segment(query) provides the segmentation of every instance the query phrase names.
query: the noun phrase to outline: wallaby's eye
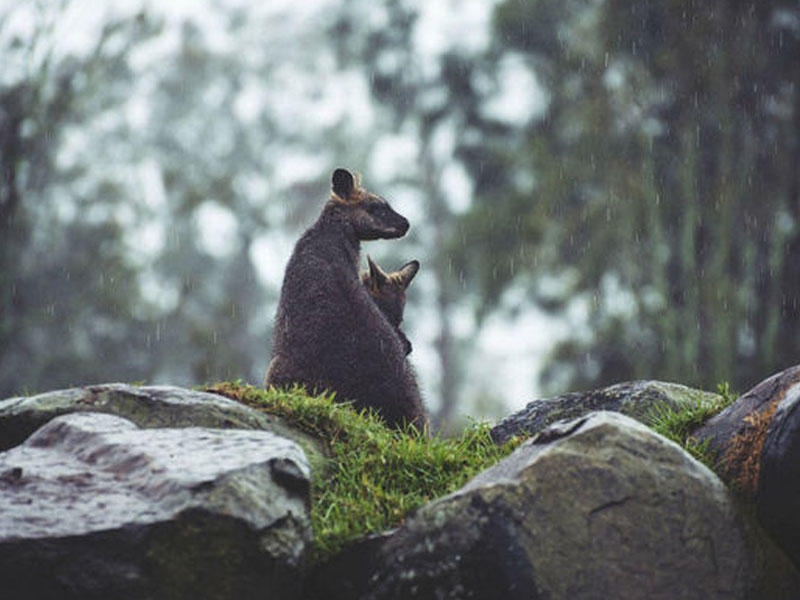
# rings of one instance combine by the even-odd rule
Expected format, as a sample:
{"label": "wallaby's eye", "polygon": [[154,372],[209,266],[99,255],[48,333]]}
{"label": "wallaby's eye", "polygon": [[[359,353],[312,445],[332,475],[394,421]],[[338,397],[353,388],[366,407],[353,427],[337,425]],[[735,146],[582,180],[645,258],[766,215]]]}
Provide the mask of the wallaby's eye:
{"label": "wallaby's eye", "polygon": [[381,202],[370,203],[370,212],[375,215],[379,216],[383,216],[388,214],[388,206]]}

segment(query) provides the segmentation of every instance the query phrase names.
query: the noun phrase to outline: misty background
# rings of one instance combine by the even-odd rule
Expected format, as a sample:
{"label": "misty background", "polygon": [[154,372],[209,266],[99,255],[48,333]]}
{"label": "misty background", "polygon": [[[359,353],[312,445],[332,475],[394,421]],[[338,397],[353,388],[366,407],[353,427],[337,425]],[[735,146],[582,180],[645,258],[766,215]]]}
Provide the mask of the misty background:
{"label": "misty background", "polygon": [[328,194],[330,172],[341,165],[361,173],[366,187],[382,195],[412,222],[410,234],[401,240],[363,243],[362,248],[388,270],[417,258],[423,267],[411,288],[404,327],[415,348],[411,355],[434,423],[456,429],[468,415],[495,418],[541,396],[639,378],[670,380],[712,390],[724,380],[740,392],[772,373],[800,361],[800,6],[796,0],[498,0],[389,0],[112,2],[0,0],[0,397],[107,381],[197,385],[229,378],[260,385],[270,356],[273,319],[284,267],[297,237],[317,216]]}

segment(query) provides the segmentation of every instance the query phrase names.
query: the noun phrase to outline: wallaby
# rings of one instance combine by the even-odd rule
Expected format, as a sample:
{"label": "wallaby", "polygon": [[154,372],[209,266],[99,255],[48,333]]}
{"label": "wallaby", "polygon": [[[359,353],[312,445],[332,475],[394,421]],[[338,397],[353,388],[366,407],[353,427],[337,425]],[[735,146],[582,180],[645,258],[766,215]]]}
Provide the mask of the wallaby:
{"label": "wallaby", "polygon": [[406,356],[412,352],[412,346],[406,335],[400,328],[403,318],[406,299],[406,290],[417,273],[420,266],[419,262],[415,260],[409,262],[402,266],[398,271],[387,273],[367,255],[368,270],[361,273],[361,280],[373,300],[400,337]]}
{"label": "wallaby", "polygon": [[279,387],[299,383],[311,391],[331,390],[338,401],[352,401],[356,409],[373,408],[389,426],[400,427],[407,422],[424,429],[426,420],[415,376],[406,358],[404,346],[395,329],[383,315],[362,283],[358,271],[361,241],[399,238],[409,229],[408,221],[392,209],[384,199],[363,189],[349,171],[337,168],[332,175],[332,194],[316,222],[306,230],[297,243],[285,271],[275,323],[272,360],[267,371],[265,385]]}

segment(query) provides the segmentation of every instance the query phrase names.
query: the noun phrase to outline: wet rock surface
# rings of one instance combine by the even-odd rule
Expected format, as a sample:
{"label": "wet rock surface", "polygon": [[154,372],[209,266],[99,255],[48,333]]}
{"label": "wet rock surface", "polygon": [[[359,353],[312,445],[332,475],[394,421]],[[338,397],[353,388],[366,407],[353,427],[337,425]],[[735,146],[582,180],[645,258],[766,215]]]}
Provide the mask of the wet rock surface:
{"label": "wet rock surface", "polygon": [[756,505],[758,517],[767,530],[794,561],[800,567],[800,381],[787,390],[777,408],[768,430],[761,455],[760,475],[756,490]]}
{"label": "wet rock surface", "polygon": [[709,401],[719,397],[715,394],[698,390],[674,383],[655,381],[632,381],[618,384],[600,389],[583,392],[573,392],[551,398],[534,400],[521,410],[501,420],[491,431],[492,438],[498,443],[503,443],[517,435],[528,436],[534,435],[556,421],[575,419],[595,411],[610,411],[619,412],[642,422],[646,422],[652,410],[660,404],[675,408],[687,402]]}
{"label": "wet rock surface", "polygon": [[0,580],[9,598],[257,598],[295,598],[299,592],[298,575],[311,534],[309,515],[309,467],[303,451],[293,442],[268,432],[220,430],[194,427],[178,429],[140,429],[130,421],[101,413],[79,413],[55,418],[19,446],[0,454]]}
{"label": "wet rock surface", "polygon": [[[399,528],[352,541],[339,553],[316,565],[307,560],[311,531],[309,520],[310,458],[296,442],[266,430],[278,421],[216,395],[169,387],[101,385],[0,402],[0,437],[8,449],[0,455],[0,597],[47,599],[98,598],[264,598],[316,600],[406,598],[795,598],[800,584],[797,568],[735,501],[721,479],[678,447],[622,413],[627,411],[644,421],[656,405],[714,400],[716,396],[673,384],[634,382],[538,402],[497,425],[496,438],[536,431],[518,450],[452,494],[433,501],[410,514]],[[746,432],[758,429],[761,440],[757,455],[760,476],[751,497],[759,499],[757,514],[796,562],[794,512],[800,502],[797,449],[800,385],[791,374],[780,374],[760,387],[772,396],[746,394],[743,401],[772,411],[751,411],[737,421]],[[614,408],[613,412],[590,412],[598,406]],[[305,446],[304,437],[294,431],[290,435]],[[567,414],[580,418],[552,422]]]}
{"label": "wet rock surface", "polygon": [[0,401],[0,450],[8,449],[22,442],[35,431],[57,416],[79,412],[95,412],[111,414],[126,418],[142,428],[201,427],[271,431],[299,442],[306,451],[314,451],[309,440],[284,424],[279,418],[259,412],[216,394],[170,386],[139,386],[117,383],[110,383],[55,391],[32,396],[11,398]]}
{"label": "wet rock surface", "polygon": [[383,544],[363,598],[665,598],[791,598],[798,580],[787,560],[768,546],[755,541],[759,537],[738,514],[721,480],[678,447],[632,419],[616,413],[599,412],[528,442],[507,458],[481,474],[456,493],[423,507]]}
{"label": "wet rock surface", "polygon": [[748,451],[739,457],[731,455],[725,456],[731,448],[732,443],[739,441],[746,442],[743,438],[751,437],[755,430],[768,425],[778,405],[790,389],[800,382],[800,366],[796,366],[776,374],[764,380],[742,395],[731,405],[710,419],[692,434],[695,439],[709,444],[709,449],[718,456],[718,465],[722,470],[730,472],[730,479],[737,479],[742,466],[741,461],[752,452]]}
{"label": "wet rock surface", "polygon": [[800,428],[800,366],[795,366],[765,379],[740,397],[730,406],[692,433],[698,442],[707,444],[715,459],[715,469],[745,502],[752,504],[760,522],[796,564],[800,564]]}

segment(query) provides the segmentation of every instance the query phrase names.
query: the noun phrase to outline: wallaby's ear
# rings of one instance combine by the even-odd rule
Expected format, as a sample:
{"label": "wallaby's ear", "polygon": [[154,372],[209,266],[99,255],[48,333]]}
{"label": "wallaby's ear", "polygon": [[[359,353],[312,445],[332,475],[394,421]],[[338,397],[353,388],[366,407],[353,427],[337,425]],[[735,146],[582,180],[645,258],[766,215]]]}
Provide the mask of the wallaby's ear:
{"label": "wallaby's ear", "polygon": [[350,198],[355,188],[355,181],[353,176],[347,169],[339,168],[333,172],[332,179],[332,192],[345,201]]}
{"label": "wallaby's ear", "polygon": [[420,263],[416,260],[412,260],[404,265],[398,272],[400,276],[402,284],[404,289],[408,287],[420,268]]}
{"label": "wallaby's ear", "polygon": [[369,255],[367,255],[367,260],[369,268],[369,273],[372,289],[377,290],[385,285],[388,280],[387,274],[382,270],[378,264],[373,261]]}

